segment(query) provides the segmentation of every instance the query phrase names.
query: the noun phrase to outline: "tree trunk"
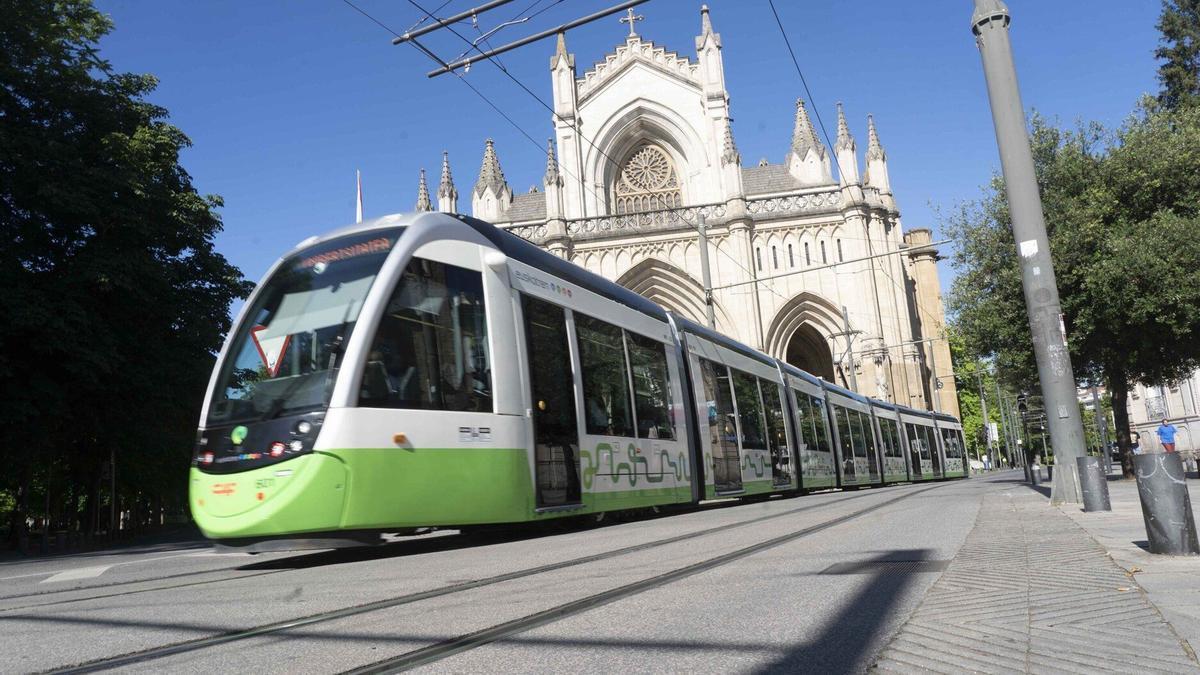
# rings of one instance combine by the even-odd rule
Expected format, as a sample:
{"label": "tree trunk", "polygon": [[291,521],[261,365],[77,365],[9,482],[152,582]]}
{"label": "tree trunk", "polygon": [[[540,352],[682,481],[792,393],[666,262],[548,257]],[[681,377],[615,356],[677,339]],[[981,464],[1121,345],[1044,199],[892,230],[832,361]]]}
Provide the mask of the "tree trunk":
{"label": "tree trunk", "polygon": [[1107,386],[1111,394],[1112,406],[1116,439],[1120,452],[1123,476],[1128,479],[1134,478],[1132,454],[1130,447],[1131,432],[1127,407],[1128,387],[1128,381],[1119,373],[1115,373],[1108,378]]}

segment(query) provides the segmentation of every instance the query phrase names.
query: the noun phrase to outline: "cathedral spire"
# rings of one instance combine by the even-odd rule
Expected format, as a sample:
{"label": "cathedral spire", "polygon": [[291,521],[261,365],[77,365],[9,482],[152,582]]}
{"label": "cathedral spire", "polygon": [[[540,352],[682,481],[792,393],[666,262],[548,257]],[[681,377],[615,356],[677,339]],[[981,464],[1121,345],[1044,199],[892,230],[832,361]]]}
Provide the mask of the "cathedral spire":
{"label": "cathedral spire", "polygon": [[792,138],[791,151],[798,159],[803,159],[810,149],[815,150],[819,157],[825,157],[825,149],[817,137],[815,130],[806,110],[805,101],[799,97],[796,101],[796,109],[794,130]]}
{"label": "cathedral spire", "polygon": [[868,115],[868,146],[866,155],[868,160],[881,160],[886,161],[886,155],[880,143],[872,115]]}
{"label": "cathedral spire", "polygon": [[495,151],[493,138],[486,139],[484,155],[481,166],[480,175],[474,188],[475,195],[482,195],[489,187],[494,189],[497,195],[508,190],[508,186]]}
{"label": "cathedral spire", "polygon": [[701,37],[713,34],[713,30],[709,14],[709,9],[706,3],[701,8],[701,21],[702,25],[701,30]]}
{"label": "cathedral spire", "polygon": [[560,174],[559,165],[555,153],[554,142],[552,138],[547,141],[547,161],[546,172],[544,176],[544,184],[547,190],[554,186],[563,186],[563,181]]}
{"label": "cathedral spire", "polygon": [[868,115],[868,147],[866,153],[866,161],[865,184],[876,189],[882,194],[891,194],[890,183],[885,153],[879,141],[872,115]]}
{"label": "cathedral spire", "polygon": [[837,105],[838,117],[838,132],[837,139],[835,143],[835,150],[850,149],[852,152],[856,147],[855,141],[850,134],[842,103],[838,101]]}
{"label": "cathedral spire", "polygon": [[859,167],[857,161],[856,143],[851,134],[846,120],[842,103],[838,101],[837,105],[838,117],[838,133],[835,145],[835,154],[838,167],[840,183],[844,186],[859,183]]}
{"label": "cathedral spire", "polygon": [[730,120],[726,119],[723,142],[722,159],[722,164],[731,164],[740,165],[741,160],[740,155],[735,145],[731,129],[731,124]]}
{"label": "cathedral spire", "polygon": [[448,154],[445,150],[443,154],[441,174],[438,192],[438,210],[447,213],[453,213],[457,212],[457,203],[458,193],[454,184],[448,159]]}
{"label": "cathedral spire", "polygon": [[418,196],[416,204],[416,210],[426,212],[433,210],[426,179],[425,169],[421,168],[418,187]]}

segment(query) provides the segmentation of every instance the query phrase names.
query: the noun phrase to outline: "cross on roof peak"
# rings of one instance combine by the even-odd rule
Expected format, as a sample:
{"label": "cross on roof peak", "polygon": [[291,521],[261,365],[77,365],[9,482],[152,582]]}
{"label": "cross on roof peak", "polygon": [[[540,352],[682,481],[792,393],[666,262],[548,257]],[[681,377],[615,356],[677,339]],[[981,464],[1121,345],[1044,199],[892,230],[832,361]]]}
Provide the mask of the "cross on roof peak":
{"label": "cross on roof peak", "polygon": [[644,20],[646,18],[642,15],[635,15],[632,7],[627,9],[627,16],[619,19],[619,23],[628,23],[630,31],[629,33],[629,37],[636,37],[637,35],[635,31],[635,22]]}

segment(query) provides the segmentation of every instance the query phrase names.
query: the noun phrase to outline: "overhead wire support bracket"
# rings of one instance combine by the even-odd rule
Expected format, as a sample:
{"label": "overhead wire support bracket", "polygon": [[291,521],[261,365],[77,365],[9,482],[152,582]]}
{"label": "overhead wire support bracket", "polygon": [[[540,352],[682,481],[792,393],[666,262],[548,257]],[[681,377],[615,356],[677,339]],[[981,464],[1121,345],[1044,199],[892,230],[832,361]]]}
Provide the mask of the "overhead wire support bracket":
{"label": "overhead wire support bracket", "polygon": [[479,14],[509,3],[514,0],[492,0],[492,1],[443,19],[432,18],[438,23],[422,28],[407,32],[394,38],[391,44],[396,45],[409,41],[446,26],[467,18],[471,18]]}
{"label": "overhead wire support bracket", "polygon": [[[543,31],[469,58],[461,58],[440,68],[427,73],[427,77],[431,78],[459,69],[476,61],[485,60],[533,42],[552,36],[644,3],[650,0],[628,0],[611,7]],[[441,27],[448,27],[454,17],[442,20],[435,17],[436,24],[414,32],[414,36]],[[398,38],[393,40],[393,44],[399,44],[403,41]],[[470,16],[469,11],[465,16]]]}

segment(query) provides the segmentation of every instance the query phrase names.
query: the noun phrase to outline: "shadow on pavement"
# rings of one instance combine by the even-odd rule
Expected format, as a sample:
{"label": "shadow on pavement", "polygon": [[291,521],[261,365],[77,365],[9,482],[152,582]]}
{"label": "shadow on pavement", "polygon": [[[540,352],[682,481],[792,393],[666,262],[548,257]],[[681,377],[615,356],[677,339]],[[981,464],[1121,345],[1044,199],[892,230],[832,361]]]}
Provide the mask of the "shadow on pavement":
{"label": "shadow on pavement", "polygon": [[823,674],[856,673],[863,672],[872,665],[867,660],[884,646],[882,630],[894,607],[913,582],[913,565],[901,564],[930,561],[930,549],[891,550],[853,567],[857,569],[876,569],[870,578],[838,614],[825,623],[822,632],[806,642],[785,647],[784,652],[777,660],[754,671],[760,673],[818,672]]}

